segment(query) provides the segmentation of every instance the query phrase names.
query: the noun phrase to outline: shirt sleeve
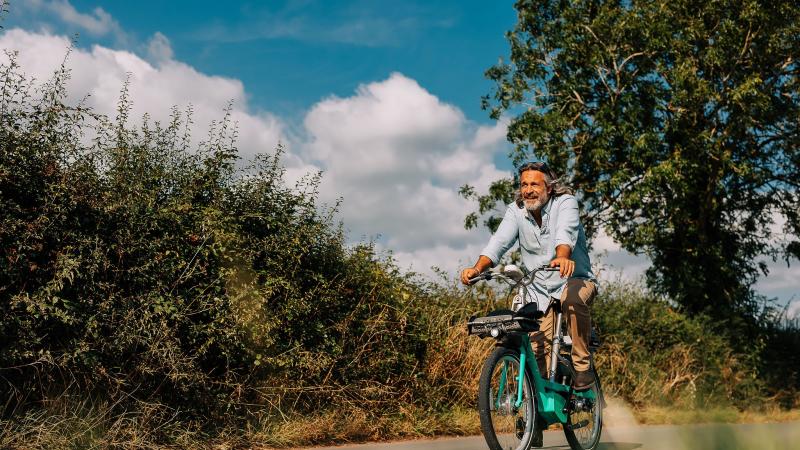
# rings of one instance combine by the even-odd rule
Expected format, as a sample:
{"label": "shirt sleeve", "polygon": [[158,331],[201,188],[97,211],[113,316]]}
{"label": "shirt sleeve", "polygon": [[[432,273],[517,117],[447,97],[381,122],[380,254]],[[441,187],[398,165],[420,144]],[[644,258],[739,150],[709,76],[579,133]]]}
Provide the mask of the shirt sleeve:
{"label": "shirt sleeve", "polygon": [[507,209],[504,217],[495,233],[491,237],[486,247],[482,250],[481,255],[488,257],[495,266],[500,259],[514,244],[518,238],[519,232],[519,228],[515,214],[512,208],[517,206],[512,204]]}
{"label": "shirt sleeve", "polygon": [[579,211],[576,199],[572,196],[565,196],[565,198],[559,203],[557,221],[555,228],[554,243],[554,247],[561,245],[568,245],[570,249],[574,249],[578,238],[579,223]]}

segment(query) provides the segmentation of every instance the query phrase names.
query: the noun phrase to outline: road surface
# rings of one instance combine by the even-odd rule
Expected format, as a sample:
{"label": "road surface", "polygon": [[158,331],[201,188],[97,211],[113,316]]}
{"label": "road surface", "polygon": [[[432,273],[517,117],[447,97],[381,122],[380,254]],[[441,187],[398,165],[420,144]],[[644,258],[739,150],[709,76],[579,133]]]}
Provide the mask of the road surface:
{"label": "road surface", "polygon": [[[608,427],[603,429],[599,450],[800,450],[800,422],[769,424],[741,424],[737,425],[719,424],[680,426],[673,425]],[[408,441],[377,444],[350,445],[334,447],[319,447],[314,450],[483,450],[487,448],[482,436],[474,437]],[[547,431],[544,435],[544,449],[557,450],[570,450],[562,431]]]}

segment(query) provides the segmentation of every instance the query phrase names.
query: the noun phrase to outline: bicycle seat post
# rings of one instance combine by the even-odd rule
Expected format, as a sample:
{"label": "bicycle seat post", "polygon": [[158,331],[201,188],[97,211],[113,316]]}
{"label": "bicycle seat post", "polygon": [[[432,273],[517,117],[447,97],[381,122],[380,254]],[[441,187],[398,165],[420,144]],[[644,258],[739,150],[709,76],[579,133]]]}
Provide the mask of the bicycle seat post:
{"label": "bicycle seat post", "polygon": [[551,342],[551,348],[550,365],[548,373],[548,378],[551,382],[555,382],[558,360],[562,338],[562,313],[560,300],[554,299],[553,302],[553,308],[555,311],[555,323],[556,327]]}

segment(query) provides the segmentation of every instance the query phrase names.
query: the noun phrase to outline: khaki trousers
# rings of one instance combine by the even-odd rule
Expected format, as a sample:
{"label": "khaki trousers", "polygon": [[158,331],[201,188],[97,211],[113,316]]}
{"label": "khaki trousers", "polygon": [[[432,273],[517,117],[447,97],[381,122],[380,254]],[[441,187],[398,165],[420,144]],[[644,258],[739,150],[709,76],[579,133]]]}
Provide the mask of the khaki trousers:
{"label": "khaki trousers", "polygon": [[[590,369],[590,354],[588,346],[591,330],[591,322],[589,310],[589,306],[596,296],[597,290],[595,285],[592,281],[572,278],[568,280],[561,296],[562,312],[566,319],[568,332],[572,340],[572,358],[574,369],[578,371],[585,371]],[[531,339],[532,348],[538,363],[541,375],[546,378],[548,372],[552,340],[555,329],[555,311],[551,309],[546,316],[542,318],[539,331],[532,334]]]}

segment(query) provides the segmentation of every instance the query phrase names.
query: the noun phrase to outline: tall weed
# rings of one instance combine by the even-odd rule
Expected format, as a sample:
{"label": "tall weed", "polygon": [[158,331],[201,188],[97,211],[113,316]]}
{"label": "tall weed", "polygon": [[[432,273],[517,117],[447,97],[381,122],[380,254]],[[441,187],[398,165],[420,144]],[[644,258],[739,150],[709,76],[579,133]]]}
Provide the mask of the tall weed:
{"label": "tall weed", "polygon": [[600,369],[605,390],[638,407],[672,405],[691,409],[711,404],[732,405],[742,408],[752,406],[762,401],[765,386],[759,378],[758,351],[747,354],[737,353],[725,336],[714,331],[713,318],[702,316],[690,317],[677,311],[668,301],[651,294],[642,286],[620,282],[605,287],[592,308],[594,322],[604,343],[597,355],[597,364]]}

